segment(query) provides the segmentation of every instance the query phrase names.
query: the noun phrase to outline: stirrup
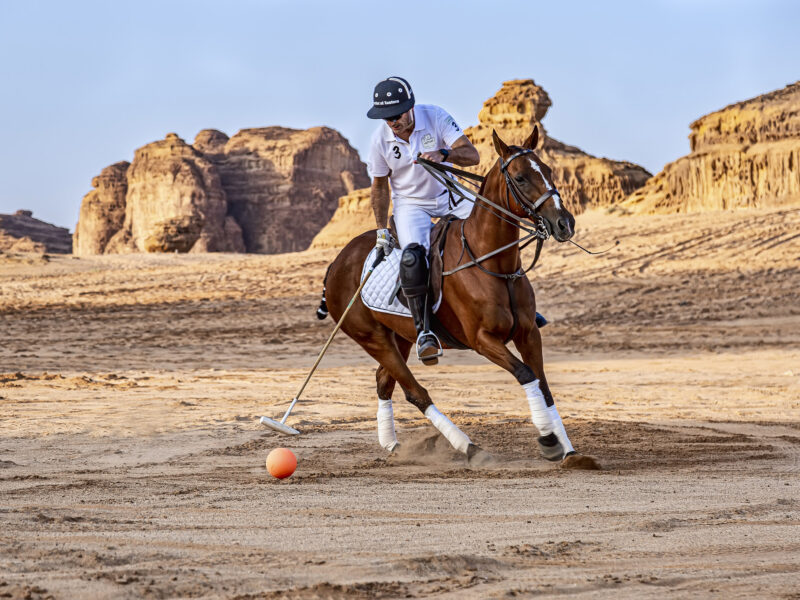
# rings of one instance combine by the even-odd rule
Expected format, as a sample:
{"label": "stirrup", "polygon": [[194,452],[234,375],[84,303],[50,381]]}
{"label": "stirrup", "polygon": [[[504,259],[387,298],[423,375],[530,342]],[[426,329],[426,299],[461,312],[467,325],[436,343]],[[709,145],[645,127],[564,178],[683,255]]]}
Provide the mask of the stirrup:
{"label": "stirrup", "polygon": [[[441,343],[438,337],[433,331],[421,331],[418,335],[416,341],[416,351],[418,359],[425,364],[436,364],[438,361],[438,357],[443,356],[443,351]],[[420,356],[420,340],[424,337],[430,336],[435,341],[437,348],[437,352],[434,354],[429,354],[425,356]]]}

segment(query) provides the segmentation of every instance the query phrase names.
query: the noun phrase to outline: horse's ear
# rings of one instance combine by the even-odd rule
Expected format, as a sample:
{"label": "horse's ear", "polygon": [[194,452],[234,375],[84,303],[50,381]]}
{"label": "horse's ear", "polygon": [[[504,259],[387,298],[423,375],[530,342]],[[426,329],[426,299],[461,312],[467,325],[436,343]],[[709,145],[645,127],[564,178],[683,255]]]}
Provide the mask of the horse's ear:
{"label": "horse's ear", "polygon": [[498,154],[504,159],[509,156],[510,152],[508,146],[502,141],[494,129],[492,135],[494,146]]}
{"label": "horse's ear", "polygon": [[523,144],[523,147],[528,149],[535,150],[538,143],[538,126],[539,125],[535,126],[531,135],[527,138]]}

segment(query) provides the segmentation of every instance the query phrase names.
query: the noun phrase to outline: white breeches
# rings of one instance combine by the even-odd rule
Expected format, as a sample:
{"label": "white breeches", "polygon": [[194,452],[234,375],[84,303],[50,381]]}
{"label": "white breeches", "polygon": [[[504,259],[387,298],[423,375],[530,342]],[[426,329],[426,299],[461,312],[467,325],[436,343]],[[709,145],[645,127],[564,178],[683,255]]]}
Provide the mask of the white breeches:
{"label": "white breeches", "polygon": [[522,386],[526,393],[530,408],[532,421],[539,431],[541,436],[545,436],[554,433],[563,447],[565,454],[574,451],[555,405],[547,407],[545,399],[539,386],[539,379]]}
{"label": "white breeches", "polygon": [[397,196],[393,196],[393,213],[398,236],[399,245],[401,249],[412,243],[422,244],[428,251],[430,244],[430,232],[432,226],[431,217],[442,217],[452,214],[460,218],[466,218],[472,210],[472,203],[467,200],[463,200],[451,210],[449,203],[449,195],[445,193],[436,198],[423,200]]}

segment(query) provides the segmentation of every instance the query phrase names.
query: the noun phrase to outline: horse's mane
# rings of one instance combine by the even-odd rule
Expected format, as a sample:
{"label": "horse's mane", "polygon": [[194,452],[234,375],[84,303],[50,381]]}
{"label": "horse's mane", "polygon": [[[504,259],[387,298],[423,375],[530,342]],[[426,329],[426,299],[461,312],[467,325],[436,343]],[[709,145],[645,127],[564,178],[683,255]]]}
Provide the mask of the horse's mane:
{"label": "horse's mane", "polygon": [[485,187],[489,178],[489,176],[494,169],[497,165],[497,161],[494,162],[485,175],[478,191],[478,194],[484,195]]}

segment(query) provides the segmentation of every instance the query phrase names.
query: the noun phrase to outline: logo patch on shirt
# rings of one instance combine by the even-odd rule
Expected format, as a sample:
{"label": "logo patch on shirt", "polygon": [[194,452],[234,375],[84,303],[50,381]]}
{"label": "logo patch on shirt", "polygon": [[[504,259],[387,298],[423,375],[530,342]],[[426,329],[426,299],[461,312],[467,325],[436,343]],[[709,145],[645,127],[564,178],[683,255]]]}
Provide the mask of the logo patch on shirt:
{"label": "logo patch on shirt", "polygon": [[427,133],[422,139],[422,143],[423,149],[428,150],[433,150],[435,147],[435,140],[431,134]]}

